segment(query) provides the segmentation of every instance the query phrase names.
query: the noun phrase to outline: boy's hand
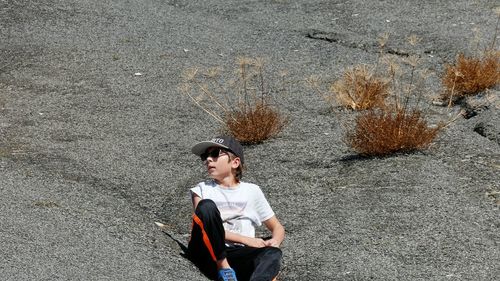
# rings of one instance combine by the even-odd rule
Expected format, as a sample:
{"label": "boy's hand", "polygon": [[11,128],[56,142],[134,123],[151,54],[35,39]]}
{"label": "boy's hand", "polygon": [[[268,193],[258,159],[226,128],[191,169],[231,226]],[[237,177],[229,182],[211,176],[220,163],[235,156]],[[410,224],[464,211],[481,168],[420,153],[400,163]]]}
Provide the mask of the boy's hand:
{"label": "boy's hand", "polygon": [[278,240],[272,238],[264,241],[266,245],[266,246],[271,247],[275,247],[279,248],[280,244]]}
{"label": "boy's hand", "polygon": [[267,245],[266,241],[260,238],[255,238],[247,237],[244,242],[245,242],[244,244],[251,247],[259,248],[266,247]]}
{"label": "boy's hand", "polygon": [[266,241],[266,246],[279,247],[284,239],[285,233],[285,232],[284,228],[276,217],[277,216],[274,216],[269,219],[263,222],[266,226],[272,233],[272,238]]}

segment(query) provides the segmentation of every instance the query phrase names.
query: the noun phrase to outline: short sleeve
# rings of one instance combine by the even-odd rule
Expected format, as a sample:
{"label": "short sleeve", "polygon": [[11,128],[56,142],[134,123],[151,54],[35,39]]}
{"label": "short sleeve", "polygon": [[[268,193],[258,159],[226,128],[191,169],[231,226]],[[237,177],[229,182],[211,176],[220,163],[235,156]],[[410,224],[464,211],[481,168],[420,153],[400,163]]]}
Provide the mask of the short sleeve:
{"label": "short sleeve", "polygon": [[256,196],[255,209],[259,218],[260,222],[266,221],[275,215],[272,209],[260,187],[256,187]]}
{"label": "short sleeve", "polygon": [[190,193],[189,194],[191,198],[193,194],[194,194],[203,199],[203,194],[201,184],[199,184],[193,188],[190,189]]}

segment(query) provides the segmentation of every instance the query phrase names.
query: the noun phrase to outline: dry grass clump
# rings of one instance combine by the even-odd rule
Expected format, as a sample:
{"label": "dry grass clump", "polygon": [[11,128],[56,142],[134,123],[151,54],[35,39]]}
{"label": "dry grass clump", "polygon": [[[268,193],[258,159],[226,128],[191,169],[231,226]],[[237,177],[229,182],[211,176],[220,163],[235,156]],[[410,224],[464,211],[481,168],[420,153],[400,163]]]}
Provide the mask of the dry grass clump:
{"label": "dry grass clump", "polygon": [[354,130],[347,135],[347,141],[353,149],[362,155],[369,156],[382,156],[392,154],[398,152],[408,152],[427,148],[432,142],[439,132],[443,127],[443,125],[439,125],[432,128],[428,126],[426,121],[422,112],[416,109],[411,109],[397,108],[393,110],[370,110],[363,113],[356,118],[356,125]]}
{"label": "dry grass clump", "polygon": [[267,104],[262,102],[258,102],[252,106],[248,107],[243,105],[236,109],[228,113],[228,115],[225,120],[225,130],[233,135],[237,139],[245,143],[258,143],[273,136],[276,136],[283,128],[286,124],[286,122],[279,112],[272,108]]}
{"label": "dry grass clump", "polygon": [[446,66],[444,75],[442,81],[446,88],[442,96],[443,100],[449,100],[450,105],[457,99],[468,96],[475,95],[495,86],[500,83],[500,51],[489,51],[478,57],[466,57],[463,53],[458,56],[455,64]]}
{"label": "dry grass clump", "polygon": [[451,65],[446,65],[442,78],[442,82],[445,87],[445,89],[441,96],[442,100],[448,100],[448,105],[450,106],[457,101],[465,97],[475,95],[494,87],[500,83],[500,52],[497,47],[497,37],[500,26],[500,7],[496,7],[493,11],[497,17],[497,22],[490,45],[484,47],[484,50],[480,51],[480,46],[481,36],[478,28],[474,30],[475,34],[474,42],[475,42],[477,55],[473,56],[467,56],[462,53],[458,55],[455,63]]}
{"label": "dry grass clump", "polygon": [[335,98],[339,105],[356,110],[363,110],[373,108],[381,108],[385,106],[385,100],[388,94],[389,83],[388,80],[376,76],[374,70],[369,68],[365,65],[361,65],[345,71],[341,79],[337,80],[330,88],[331,93],[333,93]]}
{"label": "dry grass clump", "polygon": [[[411,55],[402,60],[406,66],[398,63],[394,56],[380,56],[378,65],[387,65],[386,70],[378,70],[383,74],[378,76],[382,84],[378,88],[384,91],[376,106],[372,106],[358,114],[353,125],[346,135],[346,143],[358,153],[365,156],[385,156],[399,152],[409,152],[428,148],[441,130],[446,126],[442,123],[432,127],[427,124],[425,111],[421,110],[422,95],[426,92],[424,81],[429,77],[428,71],[418,69],[421,60],[418,55]],[[415,36],[410,36],[409,43],[413,46],[420,40]],[[384,39],[381,47],[385,46],[388,39]]]}
{"label": "dry grass clump", "polygon": [[238,67],[235,79],[224,79],[219,68],[213,68],[203,71],[192,69],[185,72],[184,77],[184,82],[181,87],[181,91],[189,97],[194,103],[215,120],[221,124],[220,130],[224,133],[232,135],[242,143],[247,144],[259,143],[280,133],[287,123],[287,118],[271,103],[273,95],[278,91],[266,82],[263,59],[239,58],[237,63]]}

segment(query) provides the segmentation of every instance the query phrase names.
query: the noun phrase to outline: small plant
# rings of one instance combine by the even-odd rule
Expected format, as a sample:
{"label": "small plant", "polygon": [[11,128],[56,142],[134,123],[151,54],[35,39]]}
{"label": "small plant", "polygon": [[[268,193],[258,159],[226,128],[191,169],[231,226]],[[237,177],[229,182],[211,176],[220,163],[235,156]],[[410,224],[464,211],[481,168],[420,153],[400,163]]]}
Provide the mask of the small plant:
{"label": "small plant", "polygon": [[276,135],[282,130],[286,123],[283,117],[275,110],[265,103],[258,100],[253,106],[249,106],[241,105],[236,109],[228,113],[228,115],[225,120],[225,131],[229,132],[236,138],[244,143],[257,143]]}
{"label": "small plant", "polygon": [[221,131],[233,136],[241,142],[247,144],[255,144],[275,136],[282,131],[288,121],[271,103],[272,94],[278,92],[266,83],[263,59],[239,58],[236,79],[232,80],[224,79],[219,68],[211,68],[205,71],[194,69],[186,71],[184,75],[184,82],[181,87],[181,91],[189,97],[194,103],[215,120],[221,124]]}
{"label": "small plant", "polygon": [[[353,124],[342,124],[347,131],[344,139],[347,145],[360,154],[366,156],[385,156],[399,152],[406,152],[424,149],[430,146],[437,135],[446,125],[442,123],[431,127],[427,124],[425,111],[421,110],[422,98],[426,91],[424,82],[430,75],[430,71],[418,69],[422,58],[416,53],[408,52],[408,56],[403,59],[405,65],[399,64],[397,56],[388,54],[385,50],[388,40],[388,34],[383,34],[379,40],[379,51],[377,61],[374,67],[362,66],[357,66],[344,72],[343,76],[332,85],[329,92],[321,91],[320,78],[312,77],[306,80],[310,87],[321,95],[333,107],[337,104],[358,111]],[[408,38],[409,45],[414,46],[421,41],[417,36],[413,35]],[[384,69],[384,65],[388,67]]]}
{"label": "small plant", "polygon": [[[425,111],[420,110],[423,92],[425,94],[425,87],[423,82],[430,74],[426,71],[417,71],[421,58],[415,54],[404,59],[407,71],[402,71],[403,67],[395,60],[394,56],[386,56],[380,55],[378,65],[384,64],[388,66],[385,72],[379,79],[385,82],[378,88],[383,88],[384,94],[377,104],[358,114],[351,129],[346,135],[346,143],[358,153],[365,156],[384,156],[399,152],[409,152],[428,148],[439,132],[446,126],[442,123],[432,127],[427,124]],[[415,36],[409,36],[409,43],[413,46],[420,40]],[[381,55],[387,41],[387,37],[381,41]],[[416,77],[420,72],[420,80]]]}
{"label": "small plant", "polygon": [[408,152],[427,148],[432,142],[439,132],[444,126],[441,124],[432,128],[428,126],[423,114],[420,110],[412,109],[397,108],[394,110],[369,110],[356,117],[356,125],[353,131],[347,135],[347,141],[350,146],[361,155],[370,156],[383,156],[398,152]]}
{"label": "small plant", "polygon": [[355,110],[363,110],[373,108],[383,108],[385,105],[385,100],[388,94],[389,82],[387,79],[383,79],[376,76],[374,70],[365,65],[361,65],[345,71],[341,79],[337,80],[330,88],[331,93],[333,93],[336,100],[340,105]]}
{"label": "small plant", "polygon": [[496,51],[488,51],[478,57],[467,57],[463,54],[459,54],[455,64],[446,66],[444,75],[442,81],[446,88],[442,96],[443,100],[448,100],[450,105],[454,103],[457,99],[478,94],[500,83],[500,52]]}
{"label": "small plant", "polygon": [[500,7],[497,7],[493,10],[497,17],[497,22],[490,45],[486,46],[483,51],[480,51],[480,33],[478,29],[473,30],[476,34],[474,40],[476,47],[477,55],[473,56],[467,56],[461,52],[458,56],[455,63],[451,65],[446,65],[444,73],[442,77],[442,82],[445,88],[441,96],[442,101],[448,101],[449,106],[465,97],[476,95],[488,89],[500,84],[500,51],[496,48],[498,31],[500,27]]}

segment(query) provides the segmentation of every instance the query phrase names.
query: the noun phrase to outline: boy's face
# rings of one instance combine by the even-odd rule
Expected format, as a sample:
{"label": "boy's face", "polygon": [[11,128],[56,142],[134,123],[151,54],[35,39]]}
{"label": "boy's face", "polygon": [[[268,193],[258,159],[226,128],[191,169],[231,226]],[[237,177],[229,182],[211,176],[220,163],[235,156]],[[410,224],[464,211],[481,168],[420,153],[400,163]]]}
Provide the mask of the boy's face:
{"label": "boy's face", "polygon": [[[206,159],[204,163],[207,169],[207,171],[210,177],[220,182],[229,177],[234,177],[233,173],[233,169],[235,169],[240,165],[240,161],[238,157],[231,160],[228,152],[218,147],[209,147],[205,153]],[[216,152],[219,151],[219,153]]]}

